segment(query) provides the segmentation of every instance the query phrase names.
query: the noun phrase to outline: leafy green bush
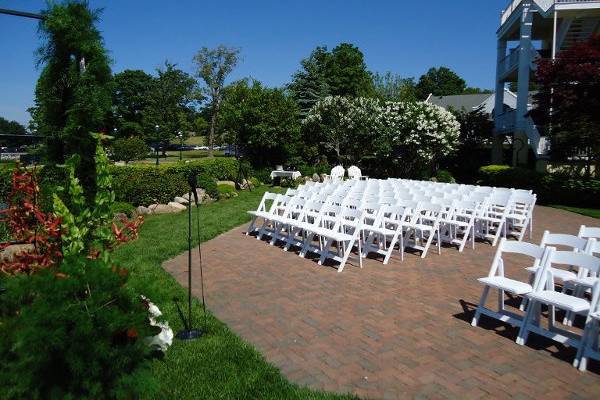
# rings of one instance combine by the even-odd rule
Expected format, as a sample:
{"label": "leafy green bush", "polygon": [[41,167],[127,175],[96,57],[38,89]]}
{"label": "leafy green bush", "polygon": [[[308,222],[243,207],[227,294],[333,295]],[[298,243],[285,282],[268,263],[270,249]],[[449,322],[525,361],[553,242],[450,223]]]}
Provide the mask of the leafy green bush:
{"label": "leafy green bush", "polygon": [[597,208],[600,195],[600,180],[576,178],[560,174],[544,174],[528,169],[515,167],[490,165],[480,168],[481,184],[494,186],[534,190],[538,197],[538,203],[545,204],[559,204],[578,207],[586,207]]}
{"label": "leafy green bush", "polygon": [[200,174],[197,179],[197,183],[200,188],[204,189],[211,198],[216,199],[219,197],[219,193],[216,181],[211,175],[207,174]]}
{"label": "leafy green bush", "polygon": [[238,164],[236,160],[231,158],[216,158],[212,159],[205,159],[195,162],[156,166],[148,165],[111,166],[111,173],[115,190],[116,200],[138,205],[148,205],[156,202],[165,203],[171,201],[175,197],[181,195],[189,190],[187,179],[190,174],[195,174],[199,177],[205,175],[211,177],[212,186],[207,180],[208,189],[204,188],[210,196],[216,198],[218,195],[215,180],[235,180],[238,172]]}
{"label": "leafy green bush", "polygon": [[254,188],[259,187],[262,183],[259,179],[253,176],[249,178],[249,181]]}
{"label": "leafy green bush", "polygon": [[145,159],[149,152],[149,149],[144,140],[139,137],[135,136],[133,137],[116,139],[112,145],[112,153],[111,158],[116,161],[123,161],[127,164],[129,161]]}
{"label": "leafy green bush", "polygon": [[454,183],[456,182],[454,178],[450,172],[446,170],[438,170],[435,175],[436,181],[439,182],[450,183]]}
{"label": "leafy green bush", "polygon": [[219,200],[220,199],[226,199],[230,198],[235,197],[237,196],[237,192],[233,186],[225,184],[219,184],[217,187]]}
{"label": "leafy green bush", "polygon": [[128,203],[124,202],[114,202],[111,206],[111,213],[113,214],[122,213],[131,216],[135,210],[134,206]]}
{"label": "leafy green bush", "polygon": [[139,297],[135,295],[127,285],[127,271],[113,267],[110,261],[88,259],[85,255],[76,255],[63,260],[59,267],[47,269],[32,275],[23,274],[5,279],[2,283],[6,290],[0,297],[0,364],[7,366],[0,375],[3,398],[136,398],[155,387],[146,360],[151,350],[144,342],[142,338],[156,334],[148,323],[148,314]]}
{"label": "leafy green bush", "polygon": [[271,179],[270,175],[273,169],[269,168],[259,168],[253,170],[253,176],[263,183],[266,183],[271,182],[272,179]]}

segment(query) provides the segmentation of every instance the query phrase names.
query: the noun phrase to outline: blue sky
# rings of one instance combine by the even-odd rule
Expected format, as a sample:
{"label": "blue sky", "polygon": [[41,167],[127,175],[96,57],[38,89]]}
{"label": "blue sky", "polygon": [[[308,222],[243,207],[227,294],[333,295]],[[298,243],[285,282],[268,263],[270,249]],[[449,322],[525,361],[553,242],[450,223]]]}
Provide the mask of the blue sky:
{"label": "blue sky", "polygon": [[[465,79],[470,86],[493,88],[496,52],[495,32],[499,24],[499,15],[508,0],[437,0],[421,1],[387,0],[248,0],[224,1],[176,0],[89,0],[92,8],[104,8],[99,25],[113,60],[113,71],[118,72],[127,69],[141,69],[152,72],[167,59],[188,72],[192,72],[191,58],[201,46],[213,47],[219,44],[241,48],[243,60],[232,75],[231,80],[251,76],[270,86],[279,86],[286,83],[299,66],[299,62],[318,44],[332,48],[340,42],[349,42],[358,46],[364,54],[368,68],[375,72],[391,71],[407,77],[418,77],[430,67],[444,65],[454,70]],[[39,72],[35,66],[35,51],[40,44],[36,20],[0,15],[0,116],[25,123],[30,119],[26,109],[32,105],[34,89]],[[0,7],[36,12],[45,7],[45,0],[0,0]]]}

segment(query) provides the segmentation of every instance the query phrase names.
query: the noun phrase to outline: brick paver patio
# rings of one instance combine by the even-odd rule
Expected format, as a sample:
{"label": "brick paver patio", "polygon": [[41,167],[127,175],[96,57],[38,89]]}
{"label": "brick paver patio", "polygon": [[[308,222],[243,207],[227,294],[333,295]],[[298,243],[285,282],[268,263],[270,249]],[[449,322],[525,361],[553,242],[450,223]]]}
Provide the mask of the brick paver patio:
{"label": "brick paver patio", "polygon": [[[514,343],[518,331],[482,316],[480,327],[470,327],[470,320],[483,288],[475,279],[487,274],[495,249],[486,243],[477,243],[475,251],[467,247],[462,254],[453,248],[443,248],[441,256],[432,250],[424,260],[413,254],[407,254],[403,262],[397,258],[384,266],[379,259],[367,259],[362,270],[353,261],[340,274],[330,267],[318,266],[315,260],[302,259],[293,253],[244,235],[245,226],[237,228],[202,245],[208,291],[207,302],[212,312],[244,339],[253,344],[292,381],[315,388],[375,398],[543,398],[600,398],[600,368],[597,362],[590,362],[590,372],[581,373],[571,366],[574,351],[532,334],[526,347]],[[598,226],[598,220],[551,208],[535,207],[534,241],[539,242],[544,229],[557,232],[576,233],[580,224]],[[187,254],[165,262],[165,266],[185,287]],[[193,292],[199,295],[199,281]]]}

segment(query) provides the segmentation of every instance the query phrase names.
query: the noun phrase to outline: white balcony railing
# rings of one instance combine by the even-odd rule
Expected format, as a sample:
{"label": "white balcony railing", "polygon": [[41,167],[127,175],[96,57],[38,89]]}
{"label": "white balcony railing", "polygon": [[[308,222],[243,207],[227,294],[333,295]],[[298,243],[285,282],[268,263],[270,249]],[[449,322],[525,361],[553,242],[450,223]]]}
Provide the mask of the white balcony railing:
{"label": "white balcony railing", "polygon": [[[519,47],[514,47],[516,48],[510,49],[509,54],[504,57],[500,62],[499,67],[499,77],[504,77],[508,73],[519,67]],[[536,63],[537,59],[541,56],[537,49],[536,50],[532,45],[529,50],[530,54],[531,68],[535,70],[536,68]]]}
{"label": "white balcony railing", "polygon": [[[545,12],[549,10],[554,4],[566,4],[589,3],[600,3],[600,0],[529,0],[533,3],[536,3],[540,9]],[[502,11],[501,16],[501,26],[508,20],[511,15],[520,5],[523,0],[510,0],[506,8]]]}

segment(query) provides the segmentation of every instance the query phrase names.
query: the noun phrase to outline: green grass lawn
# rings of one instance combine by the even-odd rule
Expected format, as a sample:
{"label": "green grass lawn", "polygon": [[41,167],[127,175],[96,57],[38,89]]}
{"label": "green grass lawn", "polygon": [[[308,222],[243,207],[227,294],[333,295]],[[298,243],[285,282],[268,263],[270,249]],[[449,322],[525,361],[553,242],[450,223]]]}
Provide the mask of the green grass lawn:
{"label": "green grass lawn", "polygon": [[[163,359],[152,361],[152,369],[160,384],[160,390],[152,398],[205,399],[211,398],[228,399],[339,399],[351,397],[313,391],[288,382],[274,366],[270,365],[254,347],[238,338],[226,325],[209,314],[209,335],[193,342],[182,342],[176,340]],[[114,253],[116,263],[130,270],[130,284],[157,304],[175,332],[182,327],[172,300],[175,296],[186,300],[186,291],[160,266],[165,261],[187,250],[187,213],[150,216],[142,227],[139,238],[118,248]],[[274,189],[264,186],[251,192],[242,192],[238,197],[201,206],[201,240],[206,241],[249,220],[246,210],[255,209],[265,191]],[[199,301],[194,302],[194,316],[197,326],[202,316]]]}
{"label": "green grass lawn", "polygon": [[583,215],[595,218],[600,218],[600,209],[583,208],[567,206],[559,205],[551,205],[551,207],[557,208],[569,211]]}
{"label": "green grass lawn", "polygon": [[[182,152],[182,160],[195,160],[207,157],[207,150],[189,150]],[[162,153],[159,158],[159,163],[170,163],[179,161],[179,151],[166,151],[166,157],[162,157]],[[131,162],[133,164],[139,163],[148,164],[154,164],[156,160],[154,153],[152,155],[143,160]],[[212,153],[216,157],[224,157],[223,151],[216,150]]]}

